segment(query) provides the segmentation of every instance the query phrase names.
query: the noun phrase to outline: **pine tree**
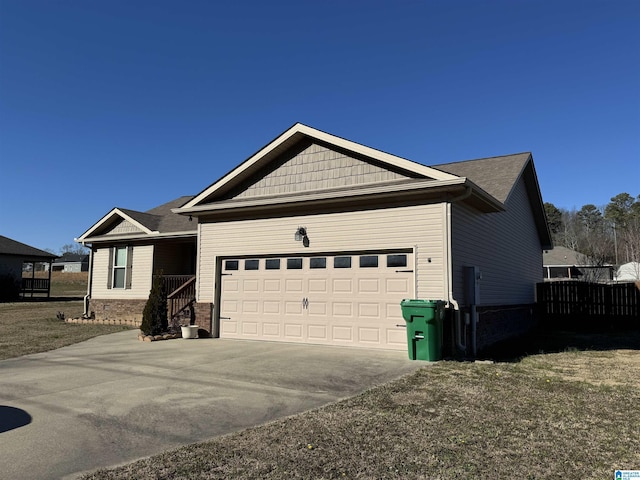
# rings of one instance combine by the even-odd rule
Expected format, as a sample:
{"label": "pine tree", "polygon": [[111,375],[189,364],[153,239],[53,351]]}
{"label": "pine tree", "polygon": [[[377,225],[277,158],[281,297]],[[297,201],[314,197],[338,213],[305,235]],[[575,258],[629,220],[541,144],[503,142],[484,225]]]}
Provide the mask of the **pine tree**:
{"label": "pine tree", "polygon": [[164,278],[161,274],[155,276],[150,294],[143,311],[143,319],[140,329],[146,335],[156,335],[166,331],[168,326],[167,315],[167,293]]}

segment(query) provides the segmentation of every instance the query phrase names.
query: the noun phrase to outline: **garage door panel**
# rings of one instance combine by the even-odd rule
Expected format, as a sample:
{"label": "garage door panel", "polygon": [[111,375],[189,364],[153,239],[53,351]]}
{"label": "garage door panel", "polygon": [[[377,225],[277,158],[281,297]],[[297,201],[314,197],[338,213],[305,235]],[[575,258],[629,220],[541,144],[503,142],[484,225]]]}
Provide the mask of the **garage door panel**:
{"label": "garage door panel", "polygon": [[352,303],[348,302],[333,302],[332,307],[332,314],[337,317],[352,317],[353,313]]}
{"label": "garage door panel", "polygon": [[312,316],[327,316],[327,302],[319,301],[314,301],[309,303],[308,308],[308,314]]}
{"label": "garage door panel", "polygon": [[360,342],[372,344],[380,344],[380,328],[360,327],[358,329],[358,335]]}
{"label": "garage door panel", "polygon": [[380,304],[376,302],[369,303],[358,303],[358,315],[360,318],[379,319],[380,317]]}
{"label": "garage door panel", "polygon": [[320,324],[310,324],[308,327],[308,336],[309,340],[314,341],[320,341],[325,342],[329,340],[328,335],[328,326]]}
{"label": "garage door panel", "polygon": [[253,321],[249,322],[246,321],[242,323],[242,334],[244,335],[257,336],[258,334],[259,326],[258,328],[258,323],[257,321]]}
{"label": "garage door panel", "polygon": [[259,291],[259,280],[257,279],[247,279],[242,282],[243,288],[243,292],[246,293],[258,293]]}
{"label": "garage door panel", "polygon": [[[248,261],[223,262],[220,322],[221,335],[228,338],[246,338],[293,342],[348,345],[388,349],[406,349],[406,333],[402,319],[400,300],[413,297],[414,280],[413,271],[389,265],[387,254],[350,255],[342,253],[337,256],[307,257],[269,259],[269,270],[265,257],[251,259],[251,268],[247,267]],[[400,256],[410,266],[413,262],[411,253],[394,254],[394,263]],[[227,263],[236,267],[231,271],[224,270]]]}
{"label": "garage door panel", "polygon": [[405,274],[404,278],[399,276],[395,278],[385,278],[385,291],[391,294],[398,293],[405,293],[411,291],[410,286],[411,281],[413,277],[406,276]]}
{"label": "garage door panel", "polygon": [[266,337],[279,337],[281,333],[281,327],[279,323],[264,322],[262,325],[262,334]]}
{"label": "garage door panel", "polygon": [[265,279],[264,282],[263,288],[265,292],[276,293],[281,293],[281,283],[280,279]]}
{"label": "garage door panel", "polygon": [[397,349],[405,349],[407,344],[407,336],[406,331],[404,328],[400,330],[397,328],[387,328],[385,334],[386,332],[386,343],[390,346],[394,346],[399,348]]}
{"label": "garage door panel", "polygon": [[279,301],[263,301],[263,313],[266,315],[277,315],[281,313],[281,302]]}
{"label": "garage door panel", "polygon": [[310,294],[316,293],[317,294],[324,294],[328,293],[328,280],[324,278],[310,278],[308,281],[308,290]]}
{"label": "garage door panel", "polygon": [[353,342],[353,328],[349,326],[343,326],[337,325],[332,327],[332,340],[340,342]]}
{"label": "garage door panel", "polygon": [[300,324],[295,324],[289,323],[284,326],[285,339],[292,340],[299,340],[303,339],[303,326]]}
{"label": "garage door panel", "polygon": [[380,280],[377,278],[362,278],[358,280],[358,294],[377,294],[381,293],[380,286]]}
{"label": "garage door panel", "polygon": [[332,293],[337,294],[353,294],[353,282],[351,278],[337,278],[332,280]]}
{"label": "garage door panel", "polygon": [[259,302],[256,300],[245,300],[241,302],[242,308],[242,313],[256,314],[259,313]]}
{"label": "garage door panel", "polygon": [[299,293],[303,292],[303,282],[302,278],[298,278],[294,279],[286,279],[285,282],[285,293]]}

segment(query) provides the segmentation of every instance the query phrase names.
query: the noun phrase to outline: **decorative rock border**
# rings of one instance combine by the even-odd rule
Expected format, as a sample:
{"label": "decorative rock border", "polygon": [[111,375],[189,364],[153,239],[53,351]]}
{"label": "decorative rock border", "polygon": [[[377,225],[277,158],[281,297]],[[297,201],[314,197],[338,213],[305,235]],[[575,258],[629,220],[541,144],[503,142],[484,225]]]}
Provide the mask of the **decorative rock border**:
{"label": "decorative rock border", "polygon": [[168,333],[160,335],[145,335],[141,333],[137,336],[139,341],[149,342],[174,339],[182,338],[180,333]]}
{"label": "decorative rock border", "polygon": [[66,318],[64,322],[71,323],[79,324],[112,325],[119,325],[133,327],[140,327],[141,322],[133,320],[122,320],[118,319],[108,320],[97,320],[94,318]]}
{"label": "decorative rock border", "polygon": [[[136,328],[140,328],[140,323],[132,320],[98,320],[91,318],[66,318],[65,323],[83,324],[106,325],[119,325],[132,327]],[[139,333],[137,337],[139,341],[149,342],[174,339],[183,338],[180,332],[176,333],[167,333],[159,335],[146,335]]]}

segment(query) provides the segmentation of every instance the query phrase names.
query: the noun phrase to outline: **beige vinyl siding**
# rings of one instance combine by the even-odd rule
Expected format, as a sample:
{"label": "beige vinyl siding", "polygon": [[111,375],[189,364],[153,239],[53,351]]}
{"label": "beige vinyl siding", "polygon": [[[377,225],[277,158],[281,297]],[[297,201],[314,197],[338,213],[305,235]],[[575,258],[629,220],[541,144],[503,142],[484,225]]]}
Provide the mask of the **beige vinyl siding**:
{"label": "beige vinyl siding", "polygon": [[482,277],[480,284],[480,305],[510,305],[534,303],[535,283],[542,281],[542,250],[524,183],[520,178],[505,205],[505,212],[480,215],[459,204],[452,205],[452,244],[454,296],[461,304],[467,304],[464,294],[463,266],[479,266]]}
{"label": "beige vinyl siding", "polygon": [[114,247],[99,248],[94,252],[93,265],[92,290],[92,298],[99,299],[143,299],[148,298],[152,283],[153,245],[133,246],[133,260],[131,289],[113,288],[107,289],[109,265],[109,249]]}
{"label": "beige vinyl siding", "polygon": [[[363,211],[225,222],[200,224],[198,302],[213,302],[216,256],[308,255],[314,253],[330,253],[364,251],[376,251],[388,249],[415,249],[420,267],[416,280],[417,298],[445,298],[446,288],[444,278],[443,206],[436,204]],[[309,239],[309,247],[304,247],[301,241],[294,241],[294,233],[299,226],[306,227]]]}

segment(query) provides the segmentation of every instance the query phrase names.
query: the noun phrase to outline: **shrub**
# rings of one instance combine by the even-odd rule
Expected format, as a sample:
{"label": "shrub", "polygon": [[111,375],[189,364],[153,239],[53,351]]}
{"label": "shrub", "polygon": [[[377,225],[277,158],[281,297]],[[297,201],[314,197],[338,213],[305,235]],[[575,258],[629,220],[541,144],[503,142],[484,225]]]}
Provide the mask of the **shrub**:
{"label": "shrub", "polygon": [[161,274],[155,276],[150,294],[143,311],[143,317],[140,329],[146,335],[156,335],[166,331],[168,326],[167,315],[167,293],[164,278]]}
{"label": "shrub", "polygon": [[20,285],[18,280],[10,275],[6,274],[4,275],[0,275],[0,302],[10,302],[19,300],[20,296]]}

